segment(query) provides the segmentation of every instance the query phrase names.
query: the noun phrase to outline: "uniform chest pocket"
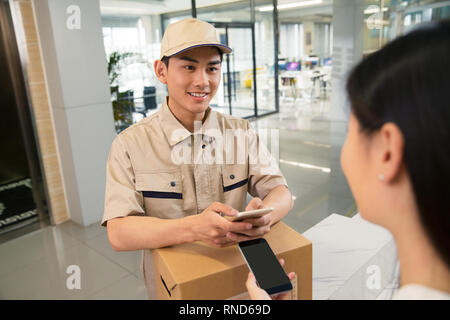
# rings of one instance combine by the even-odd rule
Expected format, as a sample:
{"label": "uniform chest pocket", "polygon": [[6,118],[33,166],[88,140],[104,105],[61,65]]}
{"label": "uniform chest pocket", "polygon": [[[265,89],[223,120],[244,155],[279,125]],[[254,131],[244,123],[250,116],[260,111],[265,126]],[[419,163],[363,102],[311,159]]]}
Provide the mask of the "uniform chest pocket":
{"label": "uniform chest pocket", "polygon": [[144,198],[174,199],[183,199],[182,189],[182,185],[181,172],[178,170],[172,171],[146,173],[136,173],[136,190],[143,193]]}
{"label": "uniform chest pocket", "polygon": [[175,171],[153,172],[136,172],[136,190],[141,191],[143,196],[146,215],[163,219],[179,218],[184,216],[183,205],[183,192],[182,179],[180,170],[173,170]]}
{"label": "uniform chest pocket", "polygon": [[228,205],[239,211],[244,210],[246,201],[248,178],[248,165],[224,165],[222,168],[223,196],[223,202]]}
{"label": "uniform chest pocket", "polygon": [[223,190],[224,193],[237,189],[248,184],[248,169],[247,165],[241,164],[243,165],[237,164],[239,165],[227,165],[223,166],[222,170]]}

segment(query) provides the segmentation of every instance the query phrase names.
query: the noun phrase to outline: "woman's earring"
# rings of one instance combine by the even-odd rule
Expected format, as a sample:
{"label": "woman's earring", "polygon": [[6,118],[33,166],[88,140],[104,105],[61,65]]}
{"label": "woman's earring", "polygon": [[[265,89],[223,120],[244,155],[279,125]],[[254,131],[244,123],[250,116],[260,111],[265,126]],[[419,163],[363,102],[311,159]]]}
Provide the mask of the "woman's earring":
{"label": "woman's earring", "polygon": [[384,174],[381,174],[381,172],[378,176],[378,178],[380,181],[384,181]]}

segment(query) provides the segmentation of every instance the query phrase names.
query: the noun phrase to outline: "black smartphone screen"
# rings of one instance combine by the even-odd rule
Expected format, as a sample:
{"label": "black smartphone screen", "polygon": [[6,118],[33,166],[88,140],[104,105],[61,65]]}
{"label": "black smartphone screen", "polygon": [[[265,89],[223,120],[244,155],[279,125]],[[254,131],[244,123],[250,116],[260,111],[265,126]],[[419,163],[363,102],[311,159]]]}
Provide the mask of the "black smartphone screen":
{"label": "black smartphone screen", "polygon": [[292,285],[288,277],[265,239],[261,238],[261,239],[252,240],[239,243],[239,247],[250,269],[255,276],[259,286],[270,294],[291,290],[292,290]]}

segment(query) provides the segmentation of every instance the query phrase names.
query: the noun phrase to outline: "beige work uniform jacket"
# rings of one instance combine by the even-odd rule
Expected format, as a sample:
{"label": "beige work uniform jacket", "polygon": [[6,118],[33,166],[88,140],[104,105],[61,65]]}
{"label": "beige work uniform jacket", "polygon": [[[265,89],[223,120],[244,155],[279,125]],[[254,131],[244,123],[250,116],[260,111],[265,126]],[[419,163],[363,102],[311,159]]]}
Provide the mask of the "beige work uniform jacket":
{"label": "beige work uniform jacket", "polygon": [[[113,142],[107,163],[107,172],[104,216],[101,223],[105,227],[108,220],[120,217],[133,216],[147,216],[165,219],[175,219],[200,213],[215,201],[227,204],[239,211],[245,210],[247,200],[247,194],[264,199],[267,194],[278,185],[287,185],[286,181],[265,145],[247,120],[223,114],[208,108],[203,122],[196,123],[194,133],[185,129],[168,108],[167,97],[160,110],[120,133]],[[150,250],[143,250],[142,269],[149,298],[156,299],[153,265]]]}

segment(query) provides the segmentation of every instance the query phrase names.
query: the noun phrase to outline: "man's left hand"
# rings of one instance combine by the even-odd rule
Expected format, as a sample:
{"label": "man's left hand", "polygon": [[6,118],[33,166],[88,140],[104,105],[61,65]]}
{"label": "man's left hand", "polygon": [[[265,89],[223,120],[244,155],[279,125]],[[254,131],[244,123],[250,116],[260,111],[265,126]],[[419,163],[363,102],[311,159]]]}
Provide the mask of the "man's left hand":
{"label": "man's left hand", "polygon": [[[254,227],[252,229],[238,233],[228,232],[226,236],[229,240],[237,242],[246,241],[263,237],[267,233],[270,231],[271,219],[271,213],[262,216],[258,218],[252,218],[243,220],[243,222],[251,223]],[[261,199],[256,197],[250,201],[245,210],[247,211],[251,210],[255,210],[264,208],[264,205]]]}

